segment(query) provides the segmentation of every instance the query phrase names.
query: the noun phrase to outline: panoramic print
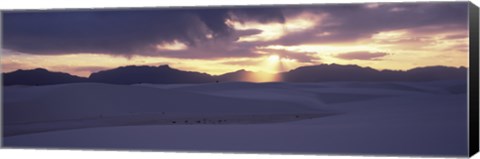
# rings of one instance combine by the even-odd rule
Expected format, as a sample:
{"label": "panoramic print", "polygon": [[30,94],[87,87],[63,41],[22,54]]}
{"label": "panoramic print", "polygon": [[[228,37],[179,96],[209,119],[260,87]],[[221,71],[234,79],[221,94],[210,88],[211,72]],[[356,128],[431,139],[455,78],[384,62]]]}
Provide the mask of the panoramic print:
{"label": "panoramic print", "polygon": [[173,7],[155,8],[3,11],[1,67],[3,82],[3,146],[14,148],[30,148],[222,152],[329,154],[419,155],[428,156],[464,156],[468,154],[467,122],[468,26],[468,2],[430,2],[426,3],[380,3],[205,7]]}

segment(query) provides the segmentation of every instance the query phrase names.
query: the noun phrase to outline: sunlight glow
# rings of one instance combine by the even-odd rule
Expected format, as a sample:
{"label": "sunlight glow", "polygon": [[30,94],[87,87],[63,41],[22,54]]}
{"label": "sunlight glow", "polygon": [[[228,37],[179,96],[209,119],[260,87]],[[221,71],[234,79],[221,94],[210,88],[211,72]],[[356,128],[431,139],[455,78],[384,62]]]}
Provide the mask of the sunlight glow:
{"label": "sunlight glow", "polygon": [[[256,67],[261,68],[263,69],[259,71],[255,71],[258,73],[254,74],[247,74],[247,75],[244,79],[250,82],[278,82],[282,80],[280,76],[276,74],[279,73],[285,70],[284,61],[284,59],[282,58],[278,55],[273,54],[271,55],[264,56],[264,60],[263,61],[258,63]],[[295,61],[290,59],[286,59],[285,58],[285,62],[290,64]]]}
{"label": "sunlight glow", "polygon": [[271,55],[268,57],[268,61],[272,63],[276,63],[280,62],[280,57],[277,55]]}

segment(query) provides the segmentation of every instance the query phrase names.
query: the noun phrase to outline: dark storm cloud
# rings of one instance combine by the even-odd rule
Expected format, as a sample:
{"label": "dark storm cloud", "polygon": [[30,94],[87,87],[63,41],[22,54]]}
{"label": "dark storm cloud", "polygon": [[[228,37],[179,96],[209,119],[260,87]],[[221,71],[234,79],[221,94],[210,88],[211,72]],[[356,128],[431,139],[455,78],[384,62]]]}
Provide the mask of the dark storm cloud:
{"label": "dark storm cloud", "polygon": [[[187,27],[195,24],[194,18],[184,14],[176,14],[172,11],[163,11],[159,12],[145,11],[140,11],[133,13],[129,13],[132,11],[97,11],[93,12],[81,11],[77,11],[59,12],[53,11],[49,12],[4,13],[4,29],[5,47],[7,48],[29,53],[52,54],[84,52],[102,52],[116,54],[126,54],[130,53],[140,46],[145,45],[157,40],[172,41],[176,37],[180,37],[187,41],[191,38],[198,38],[197,35],[188,35],[187,30],[201,28],[189,28]],[[178,30],[174,32],[170,31],[174,28]]]}
{"label": "dark storm cloud", "polygon": [[388,55],[388,53],[382,52],[349,52],[347,53],[342,53],[335,56],[338,58],[348,60],[379,60],[379,58],[383,57]]}
{"label": "dark storm cloud", "polygon": [[285,22],[285,18],[282,9],[269,7],[270,8],[260,7],[254,7],[252,8],[240,8],[232,10],[232,13],[241,21],[257,21],[263,23],[276,22],[283,23]]}
{"label": "dark storm cloud", "polygon": [[3,22],[4,44],[5,48],[22,52],[34,54],[58,54],[81,53],[101,53],[125,55],[134,54],[143,54],[144,51],[161,43],[170,43],[174,41],[179,41],[190,46],[196,46],[198,42],[207,40],[207,35],[211,35],[214,38],[222,38],[231,36],[233,29],[224,22],[231,17],[232,13],[239,14],[241,18],[252,20],[258,19],[259,22],[283,21],[281,11],[273,11],[279,9],[273,8],[262,10],[250,11],[250,9],[230,9],[212,8],[210,9],[154,9],[132,10],[74,11],[42,11],[8,12],[3,14]]}

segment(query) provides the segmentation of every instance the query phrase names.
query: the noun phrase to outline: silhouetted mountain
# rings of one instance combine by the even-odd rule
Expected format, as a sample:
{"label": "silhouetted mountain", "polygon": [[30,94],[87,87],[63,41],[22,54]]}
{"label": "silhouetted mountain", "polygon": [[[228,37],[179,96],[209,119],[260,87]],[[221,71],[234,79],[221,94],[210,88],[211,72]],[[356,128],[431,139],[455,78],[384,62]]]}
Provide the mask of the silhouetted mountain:
{"label": "silhouetted mountain", "polygon": [[406,71],[383,70],[381,71],[373,69],[369,67],[362,67],[355,65],[350,65],[324,64],[320,65],[300,67],[290,71],[282,73],[283,82],[311,82],[334,81],[423,81],[442,80],[467,79],[467,68],[463,67],[456,68],[454,67],[436,66],[416,68]]}
{"label": "silhouetted mountain", "polygon": [[355,65],[321,64],[323,65],[308,66],[300,67],[290,71],[277,74],[269,74],[240,70],[216,76],[212,76],[208,74],[204,73],[183,71],[171,68],[167,65],[155,67],[151,66],[128,66],[92,73],[89,78],[84,78],[70,75],[66,73],[50,72],[44,69],[24,70],[20,70],[3,74],[4,78],[4,85],[40,85],[81,82],[94,82],[116,84],[127,84],[146,83],[161,84],[184,83],[201,83],[226,82],[239,81],[252,82],[263,77],[269,79],[279,77],[285,82],[313,82],[336,81],[422,81],[445,80],[467,80],[468,69],[464,67],[454,68],[456,67],[435,66],[416,68],[406,71],[384,70],[379,71],[368,67],[362,67]]}
{"label": "silhouetted mountain", "polygon": [[282,74],[282,80],[290,82],[308,82],[331,81],[369,81],[374,80],[379,78],[380,71],[368,67],[364,68],[354,65],[341,65],[333,64],[329,65],[323,64],[321,65],[300,67],[296,69],[283,73]]}
{"label": "silhouetted mountain", "polygon": [[167,64],[162,66],[155,67],[149,66],[132,66],[120,67],[115,69],[100,71],[101,72],[92,73],[89,78],[90,82],[95,82],[117,84],[124,84],[147,83],[163,84],[176,83],[199,83],[214,82],[215,80],[208,74],[195,72],[191,72],[183,71],[171,68]]}
{"label": "silhouetted mountain", "polygon": [[56,72],[51,72],[45,69],[37,68],[38,69],[28,70],[18,70],[13,72],[7,73],[3,73],[3,81],[4,85],[45,85],[54,84],[71,83],[86,82],[88,78],[84,78],[76,76],[71,75],[66,73]]}
{"label": "silhouetted mountain", "polygon": [[242,81],[246,80],[246,77],[251,75],[253,72],[242,69],[234,72],[226,73],[215,77],[220,81]]}
{"label": "silhouetted mountain", "polygon": [[442,80],[464,79],[465,79],[466,81],[468,73],[468,69],[464,67],[454,68],[456,67],[435,66],[431,66],[429,67],[420,67],[409,70],[405,73],[404,77],[407,78],[404,80],[415,81],[423,81]]}
{"label": "silhouetted mountain", "polygon": [[257,72],[247,71],[243,69],[237,71],[223,74],[218,76],[213,76],[221,82],[241,82],[239,81],[248,82],[258,82],[258,79],[261,79],[261,77],[276,76],[276,74],[272,74],[260,72]]}

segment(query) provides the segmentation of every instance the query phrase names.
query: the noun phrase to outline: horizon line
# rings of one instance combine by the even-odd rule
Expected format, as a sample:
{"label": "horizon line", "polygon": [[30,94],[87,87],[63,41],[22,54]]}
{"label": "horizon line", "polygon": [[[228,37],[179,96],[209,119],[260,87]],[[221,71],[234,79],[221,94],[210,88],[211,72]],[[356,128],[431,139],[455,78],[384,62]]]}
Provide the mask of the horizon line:
{"label": "horizon line", "polygon": [[310,67],[326,65],[331,66],[329,65],[350,66],[355,66],[366,69],[372,69],[378,71],[401,71],[405,72],[411,70],[419,68],[436,67],[440,67],[455,68],[460,69],[462,68],[469,69],[469,67],[463,66],[456,66],[436,65],[422,66],[410,68],[408,69],[378,69],[368,66],[362,66],[354,64],[342,64],[332,63],[328,64],[324,63],[326,64],[309,65],[301,66],[285,71],[283,71],[275,73],[271,73],[260,71],[253,71],[246,69],[240,69],[220,74],[217,75],[205,72],[194,71],[178,69],[179,68],[172,67],[168,64],[160,65],[128,65],[120,66],[112,68],[107,68],[103,70],[92,72],[87,76],[83,76],[72,74],[68,72],[58,71],[53,71],[50,69],[39,67],[28,69],[17,69],[13,71],[7,72],[3,72],[2,70],[2,74],[6,74],[11,73],[18,71],[29,71],[39,69],[43,69],[49,72],[56,73],[65,73],[74,76],[85,78],[89,78],[92,74],[121,68],[130,67],[159,67],[166,66],[169,68],[176,70],[188,72],[193,72],[198,73],[207,74],[211,76],[219,76],[224,75],[230,73],[241,71],[245,71],[255,73],[275,74],[279,74],[289,72],[296,69],[304,67]]}

